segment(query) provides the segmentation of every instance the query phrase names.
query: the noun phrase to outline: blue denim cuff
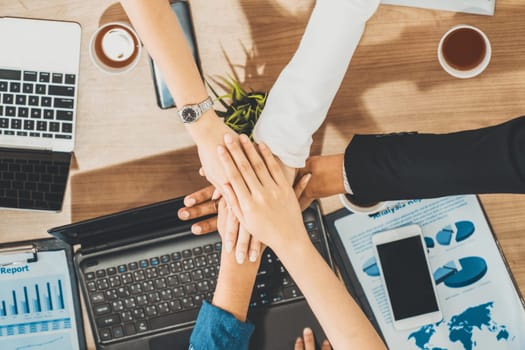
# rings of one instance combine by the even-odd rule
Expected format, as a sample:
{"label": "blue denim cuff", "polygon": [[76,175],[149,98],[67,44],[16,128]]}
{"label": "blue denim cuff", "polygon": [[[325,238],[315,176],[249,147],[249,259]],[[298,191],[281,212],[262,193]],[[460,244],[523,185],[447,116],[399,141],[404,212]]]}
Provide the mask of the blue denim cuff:
{"label": "blue denim cuff", "polygon": [[254,329],[254,325],[247,322],[245,323],[238,320],[230,313],[223,310],[204,301],[200,310],[195,327],[190,338],[190,350],[244,350],[248,349],[249,341],[251,335]]}

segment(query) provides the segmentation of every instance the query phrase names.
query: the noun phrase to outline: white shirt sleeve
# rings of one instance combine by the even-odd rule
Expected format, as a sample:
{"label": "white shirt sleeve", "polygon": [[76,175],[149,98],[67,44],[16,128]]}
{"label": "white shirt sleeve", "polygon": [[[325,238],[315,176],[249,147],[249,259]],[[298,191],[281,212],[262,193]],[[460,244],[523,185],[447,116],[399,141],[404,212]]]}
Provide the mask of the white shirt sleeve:
{"label": "white shirt sleeve", "polygon": [[304,167],[305,161],[309,154],[313,134],[323,122],[334,97],[343,79],[351,58],[361,38],[366,22],[375,12],[381,0],[317,0],[298,49],[292,59],[283,70],[271,90],[263,112],[254,130],[254,138],[256,142],[264,141],[286,165],[297,168]]}

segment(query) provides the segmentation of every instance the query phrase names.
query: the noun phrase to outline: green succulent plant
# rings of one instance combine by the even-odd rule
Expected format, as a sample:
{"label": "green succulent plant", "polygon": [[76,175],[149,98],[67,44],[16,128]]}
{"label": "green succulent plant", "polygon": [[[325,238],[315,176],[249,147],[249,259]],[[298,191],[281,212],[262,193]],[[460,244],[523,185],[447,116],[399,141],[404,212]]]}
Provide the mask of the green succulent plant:
{"label": "green succulent plant", "polygon": [[236,132],[240,134],[247,134],[251,140],[254,127],[261,114],[266,102],[268,92],[249,91],[245,90],[236,79],[230,77],[226,78],[222,77],[220,86],[226,89],[227,93],[223,95],[218,95],[211,85],[208,84],[217,101],[219,101],[225,109],[224,111],[216,111],[218,116],[224,119],[225,123]]}

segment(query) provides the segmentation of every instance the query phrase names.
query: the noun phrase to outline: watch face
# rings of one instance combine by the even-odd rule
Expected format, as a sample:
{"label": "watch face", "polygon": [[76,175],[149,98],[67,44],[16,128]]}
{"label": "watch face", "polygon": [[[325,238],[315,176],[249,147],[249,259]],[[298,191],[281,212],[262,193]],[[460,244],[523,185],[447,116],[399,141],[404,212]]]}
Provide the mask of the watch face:
{"label": "watch face", "polygon": [[191,108],[184,108],[181,113],[181,115],[184,121],[187,122],[193,122],[197,118],[197,114],[196,111]]}

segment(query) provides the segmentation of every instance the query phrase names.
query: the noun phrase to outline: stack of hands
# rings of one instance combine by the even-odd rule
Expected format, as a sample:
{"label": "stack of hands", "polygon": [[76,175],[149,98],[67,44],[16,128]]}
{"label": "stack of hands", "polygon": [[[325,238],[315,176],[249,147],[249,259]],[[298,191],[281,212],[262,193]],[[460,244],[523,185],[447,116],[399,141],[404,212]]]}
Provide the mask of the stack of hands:
{"label": "stack of hands", "polygon": [[[264,228],[263,220],[274,217],[272,212],[260,212],[257,224],[245,219],[241,221],[241,202],[247,205],[248,198],[260,200],[267,200],[264,207],[260,204],[258,209],[270,209],[278,211],[283,206],[288,206],[280,196],[287,194],[286,189],[294,193],[293,198],[285,198],[294,204],[287,209],[295,212],[296,216],[314,201],[315,186],[309,186],[311,176],[307,168],[297,169],[289,167],[273,156],[267,146],[263,143],[257,146],[251,143],[246,135],[237,136],[233,132],[224,134],[224,143],[227,147],[217,146],[218,157],[202,157],[203,166],[200,171],[201,175],[205,177],[213,184],[187,196],[184,201],[185,207],[180,209],[178,213],[179,218],[183,220],[192,220],[206,216],[215,215],[192,225],[193,234],[207,234],[218,230],[222,234],[223,242],[228,253],[234,250],[237,262],[241,264],[248,260],[255,262],[263,249],[261,240],[266,243],[258,234],[251,231],[249,227],[255,227],[260,223]],[[229,208],[238,208],[236,212],[229,210],[221,213],[219,204],[227,202]],[[268,188],[282,193],[273,193],[273,198],[269,197]],[[271,179],[276,181],[277,177],[283,181],[274,183],[267,181]],[[233,181],[239,186],[244,183],[244,187],[233,187]],[[222,221],[224,225],[221,230],[218,221]],[[246,188],[248,192],[236,192]],[[254,189],[249,186],[260,185]],[[295,183],[293,192],[291,185]],[[262,193],[268,193],[264,198]],[[291,222],[290,217],[285,222]],[[205,162],[212,162],[211,166]]]}

